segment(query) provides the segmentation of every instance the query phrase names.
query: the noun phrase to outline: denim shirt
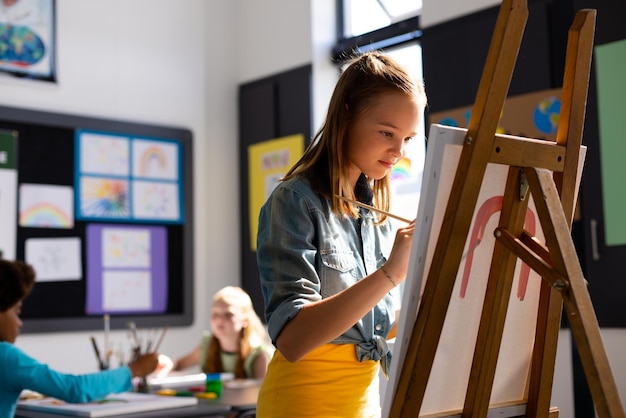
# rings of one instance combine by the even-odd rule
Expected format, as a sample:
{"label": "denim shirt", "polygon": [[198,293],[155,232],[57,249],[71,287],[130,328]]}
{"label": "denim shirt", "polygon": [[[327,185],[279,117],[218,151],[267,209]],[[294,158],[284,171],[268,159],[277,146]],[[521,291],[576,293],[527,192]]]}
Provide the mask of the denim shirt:
{"label": "denim shirt", "polygon": [[[257,245],[257,256],[269,334],[274,342],[285,324],[291,319],[307,304],[333,295],[351,286],[361,279],[377,270],[386,260],[393,243],[391,226],[389,222],[379,225],[375,224],[375,215],[368,210],[361,209],[359,220],[348,217],[338,217],[331,211],[331,202],[314,191],[306,178],[295,177],[279,184],[260,211]],[[378,360],[382,357],[390,357],[385,340],[395,319],[397,295],[388,293],[375,307],[350,329],[330,343],[337,344],[355,344],[359,360]]]}

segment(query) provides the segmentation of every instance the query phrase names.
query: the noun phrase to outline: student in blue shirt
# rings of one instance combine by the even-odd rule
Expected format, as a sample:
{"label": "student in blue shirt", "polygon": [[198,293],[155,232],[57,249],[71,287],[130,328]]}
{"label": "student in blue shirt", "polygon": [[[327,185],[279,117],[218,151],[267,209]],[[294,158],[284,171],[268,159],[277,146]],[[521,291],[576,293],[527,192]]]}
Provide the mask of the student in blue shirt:
{"label": "student in blue shirt", "polygon": [[13,345],[19,333],[22,322],[19,317],[23,300],[32,290],[35,280],[35,270],[26,262],[0,259],[0,418],[9,418],[14,416],[17,401],[23,389],[27,389],[72,403],[81,403],[101,399],[111,393],[117,393],[132,390],[132,377],[144,377],[156,368],[159,356],[155,353],[140,355],[134,362],[116,369],[81,375],[64,374],[54,370],[32,358]]}

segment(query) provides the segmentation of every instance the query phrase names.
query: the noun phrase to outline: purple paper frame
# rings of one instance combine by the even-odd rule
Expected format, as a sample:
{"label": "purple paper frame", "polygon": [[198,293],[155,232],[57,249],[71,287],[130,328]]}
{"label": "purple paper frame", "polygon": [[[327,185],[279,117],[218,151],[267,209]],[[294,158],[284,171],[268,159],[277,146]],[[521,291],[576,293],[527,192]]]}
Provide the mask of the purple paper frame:
{"label": "purple paper frame", "polygon": [[[165,312],[167,308],[167,234],[166,227],[160,226],[134,226],[114,224],[89,224],[86,229],[86,303],[85,310],[88,315],[97,315],[108,313],[115,315],[119,314],[140,313],[152,314]],[[151,276],[151,308],[142,310],[125,310],[105,311],[103,304],[103,275],[105,269],[102,263],[102,234],[107,229],[120,229],[150,231],[150,253],[151,265],[147,268],[126,267],[122,268],[107,268],[106,271],[149,271]]]}

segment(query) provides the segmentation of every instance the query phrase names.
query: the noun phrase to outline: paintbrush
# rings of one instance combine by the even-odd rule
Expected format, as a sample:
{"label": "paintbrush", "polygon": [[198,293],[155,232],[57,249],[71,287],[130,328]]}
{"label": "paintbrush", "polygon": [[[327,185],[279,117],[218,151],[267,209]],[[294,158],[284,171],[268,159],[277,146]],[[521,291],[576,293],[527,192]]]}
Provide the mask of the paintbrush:
{"label": "paintbrush", "polygon": [[362,203],[339,195],[334,195],[337,197],[349,203],[362,207],[371,211],[377,212],[388,216],[395,219],[399,220],[408,224],[412,223],[413,221],[407,219],[386,211],[377,208],[373,206]]}

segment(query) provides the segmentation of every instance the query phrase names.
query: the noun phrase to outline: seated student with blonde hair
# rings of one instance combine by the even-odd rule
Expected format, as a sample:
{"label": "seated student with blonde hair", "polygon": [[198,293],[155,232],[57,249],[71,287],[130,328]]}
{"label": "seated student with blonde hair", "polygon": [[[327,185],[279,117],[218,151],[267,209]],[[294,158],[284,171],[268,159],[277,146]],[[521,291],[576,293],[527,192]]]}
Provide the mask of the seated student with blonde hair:
{"label": "seated student with blonde hair", "polygon": [[142,355],[128,365],[115,369],[80,375],[65,374],[54,370],[32,358],[13,345],[23,324],[19,317],[21,310],[22,302],[32,290],[36,275],[34,269],[28,264],[22,261],[11,261],[0,258],[0,418],[14,417],[16,404],[23,389],[27,389],[71,403],[82,403],[101,399],[112,393],[117,393],[132,390],[132,377],[144,377],[153,371],[158,363],[158,355],[154,353]]}
{"label": "seated student with blonde hair", "polygon": [[241,287],[231,286],[226,286],[214,295],[211,311],[210,323],[211,331],[205,331],[200,344],[188,354],[174,361],[162,355],[159,358],[161,370],[157,373],[162,376],[164,371],[174,370],[178,371],[199,365],[203,373],[225,372],[233,373],[235,378],[241,378],[262,379],[265,375],[268,363],[273,352],[268,335],[260,319],[254,310],[250,296]]}

